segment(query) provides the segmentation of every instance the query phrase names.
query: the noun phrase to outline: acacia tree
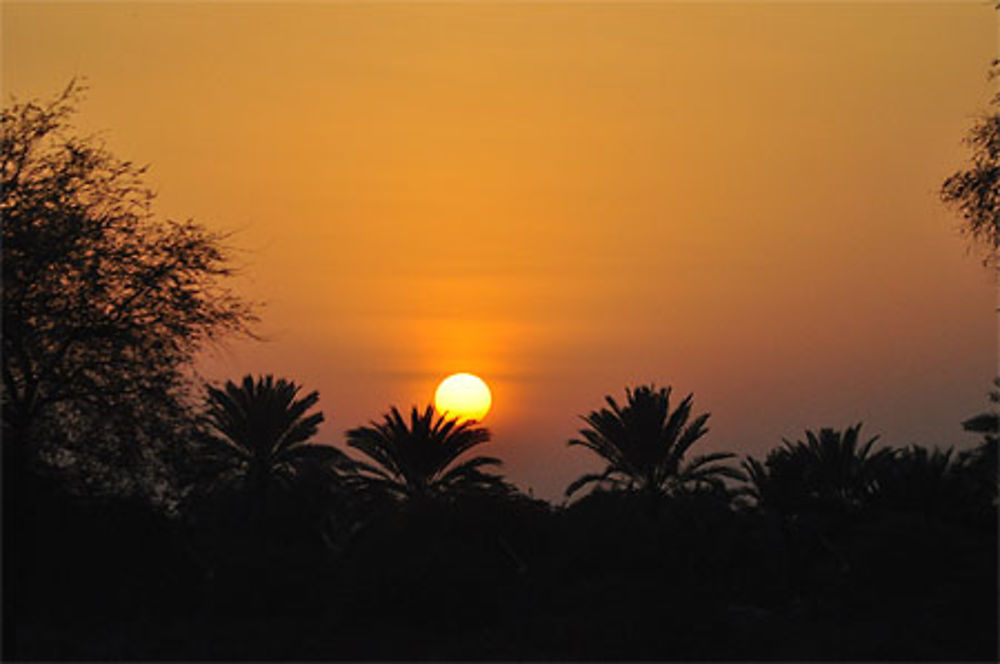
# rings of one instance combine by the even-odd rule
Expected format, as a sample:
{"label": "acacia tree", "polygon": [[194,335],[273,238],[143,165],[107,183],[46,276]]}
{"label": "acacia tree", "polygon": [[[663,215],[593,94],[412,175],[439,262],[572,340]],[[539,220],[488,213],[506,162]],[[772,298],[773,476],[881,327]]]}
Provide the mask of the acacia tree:
{"label": "acacia tree", "polygon": [[234,332],[246,332],[254,313],[223,284],[232,271],[221,237],[192,221],[161,220],[152,212],[153,193],[144,182],[145,168],[115,157],[96,138],[75,136],[71,122],[84,90],[74,82],[52,101],[15,102],[3,109],[0,145],[0,213],[3,217],[2,312],[3,430],[4,460],[18,468],[56,438],[64,454],[75,448],[98,448],[97,442],[115,439],[133,460],[146,452],[134,442],[162,437],[182,420],[191,359],[205,343]]}
{"label": "acacia tree", "polygon": [[[972,150],[969,167],[953,174],[944,181],[940,192],[942,200],[960,213],[965,223],[963,230],[986,249],[985,263],[999,270],[1000,246],[1000,91],[991,100],[992,111],[979,118],[966,137],[965,142]],[[999,416],[995,405],[992,410],[963,422],[963,427],[968,431],[985,434],[982,446],[960,455],[958,463],[973,479],[972,483],[978,485],[995,508],[997,493],[997,479],[996,474]],[[1000,77],[1000,58],[993,60],[989,76],[992,80]],[[990,396],[994,404],[1000,403],[1000,392],[994,391]],[[993,382],[1000,388],[1000,377]],[[994,8],[1000,10],[1000,2]]]}
{"label": "acacia tree", "polygon": [[[997,253],[1000,248],[1000,92],[991,101],[993,111],[982,116],[968,133],[965,142],[972,152],[968,167],[949,176],[943,183],[940,194],[943,201],[958,212],[964,220],[963,230],[975,241],[987,249],[986,262],[996,265]],[[994,60],[990,75],[991,79],[1000,76],[1000,60]]]}

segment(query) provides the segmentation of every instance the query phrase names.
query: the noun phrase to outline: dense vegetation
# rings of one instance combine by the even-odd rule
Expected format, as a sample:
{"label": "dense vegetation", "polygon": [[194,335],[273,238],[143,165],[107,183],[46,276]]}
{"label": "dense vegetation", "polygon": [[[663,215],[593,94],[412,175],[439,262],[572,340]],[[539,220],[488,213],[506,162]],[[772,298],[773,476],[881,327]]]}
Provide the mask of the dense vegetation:
{"label": "dense vegetation", "polygon": [[2,170],[3,260],[4,658],[9,659],[282,659],[872,659],[995,660],[997,656],[997,414],[989,411],[963,424],[983,438],[974,450],[890,448],[862,435],[861,426],[805,432],[802,440],[784,442],[762,459],[695,453],[707,430],[708,414],[695,415],[693,394],[672,404],[670,388],[637,385],[583,418],[585,428],[569,444],[606,462],[603,470],[570,483],[570,503],[556,506],[524,495],[502,477],[500,459],[474,455],[490,440],[488,429],[414,409],[407,417],[393,407],[380,419],[349,431],[344,445],[318,445],[319,396],[286,379],[250,376],[219,386],[202,386],[190,371],[196,353],[208,340],[248,330],[254,311],[224,288],[229,269],[221,239],[192,222],[162,222],[153,217],[140,171],[85,140],[65,137],[78,87],[51,103],[19,103],[3,113]]}

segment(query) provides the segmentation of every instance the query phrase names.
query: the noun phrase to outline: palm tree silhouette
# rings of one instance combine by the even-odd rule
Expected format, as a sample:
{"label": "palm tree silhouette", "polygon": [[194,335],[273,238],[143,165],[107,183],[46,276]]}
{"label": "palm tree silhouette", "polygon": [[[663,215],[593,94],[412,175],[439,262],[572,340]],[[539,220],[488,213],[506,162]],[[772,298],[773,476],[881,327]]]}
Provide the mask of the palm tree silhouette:
{"label": "palm tree silhouette", "polygon": [[791,453],[787,448],[779,448],[769,452],[763,463],[749,455],[741,464],[749,482],[743,493],[752,497],[758,506],[781,513],[788,513],[802,507],[804,496],[808,493],[805,482],[806,468],[808,461],[804,456]]}
{"label": "palm tree silhouette", "polygon": [[669,495],[693,488],[724,488],[722,478],[744,479],[740,471],[717,462],[732,458],[735,454],[720,452],[696,457],[684,464],[684,457],[691,446],[707,433],[708,413],[697,416],[689,424],[694,394],[690,394],[671,412],[669,405],[670,387],[659,389],[652,385],[626,389],[627,403],[622,407],[610,396],[605,397],[609,407],[594,411],[582,418],[589,425],[580,432],[582,439],[569,440],[569,446],[580,445],[593,451],[608,463],[603,472],[583,475],[566,488],[567,497],[588,484],[605,485],[617,490],[637,491],[653,495]]}
{"label": "palm tree silhouette", "polygon": [[989,399],[993,406],[990,410],[964,421],[962,425],[967,432],[983,434],[983,442],[974,449],[964,451],[957,457],[956,470],[964,479],[971,493],[978,494],[978,501],[995,509],[998,503],[998,454],[1000,443],[1000,412],[997,407],[1000,402],[1000,376],[993,380],[994,388],[989,395]]}
{"label": "palm tree silhouette", "polygon": [[305,464],[311,463],[333,468],[346,462],[346,455],[330,446],[308,443],[324,418],[322,412],[308,413],[318,403],[319,393],[314,391],[301,398],[296,398],[301,388],[293,382],[267,375],[255,380],[248,374],[239,386],[229,380],[222,389],[208,386],[206,418],[211,429],[210,438],[243,478],[245,489],[253,496],[257,508],[262,512],[269,493],[276,484],[287,488],[294,477],[301,473]]}
{"label": "palm tree silhouette", "polygon": [[358,427],[347,432],[347,443],[374,461],[375,465],[360,461],[353,462],[354,476],[365,488],[381,490],[401,499],[425,499],[480,492],[507,492],[509,488],[502,478],[481,470],[488,466],[500,466],[500,459],[478,455],[457,465],[452,465],[464,452],[491,439],[489,431],[471,421],[459,422],[457,418],[447,419],[443,414],[435,418],[433,406],[427,406],[423,413],[413,406],[408,424],[394,406],[381,422],[372,421],[369,426]]}
{"label": "palm tree silhouette", "polygon": [[891,463],[882,464],[876,470],[877,486],[876,499],[878,504],[889,508],[917,510],[925,515],[935,512],[943,513],[954,512],[960,505],[965,492],[964,479],[958,471],[959,467],[953,458],[954,448],[943,449],[936,448],[930,449],[914,445],[894,452]]}
{"label": "palm tree silhouette", "polygon": [[970,432],[983,434],[987,440],[993,439],[995,440],[1000,432],[1000,411],[998,411],[998,404],[1000,404],[1000,377],[996,377],[993,382],[994,388],[989,394],[989,399],[993,406],[991,410],[980,414],[966,420],[962,423],[963,429]]}
{"label": "palm tree silhouette", "polygon": [[811,505],[852,509],[862,506],[875,494],[879,472],[893,459],[894,451],[888,448],[872,453],[872,447],[879,437],[875,436],[864,443],[860,443],[860,431],[862,423],[842,431],[826,428],[820,430],[819,435],[807,429],[805,441],[799,440],[794,443],[784,439],[784,446],[770,452],[763,464],[749,456],[742,464],[751,484],[749,492],[763,506],[786,512],[794,511]]}

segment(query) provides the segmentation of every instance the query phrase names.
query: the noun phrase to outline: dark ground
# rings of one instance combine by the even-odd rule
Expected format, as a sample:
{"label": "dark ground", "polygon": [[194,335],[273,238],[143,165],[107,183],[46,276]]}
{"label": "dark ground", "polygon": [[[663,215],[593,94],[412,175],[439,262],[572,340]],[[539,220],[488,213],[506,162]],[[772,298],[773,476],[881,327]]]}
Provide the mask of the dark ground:
{"label": "dark ground", "polygon": [[562,511],[528,499],[470,499],[451,507],[384,508],[334,548],[290,521],[277,519],[258,533],[234,523],[193,528],[172,524],[134,503],[71,499],[39,480],[12,504],[22,510],[16,519],[9,510],[4,533],[4,658],[10,660],[472,660],[876,660],[997,661],[997,544],[995,523],[957,523],[912,513],[874,510],[852,515],[816,515],[789,523],[768,515],[735,510],[711,497],[677,499],[652,508],[626,496],[596,494]]}

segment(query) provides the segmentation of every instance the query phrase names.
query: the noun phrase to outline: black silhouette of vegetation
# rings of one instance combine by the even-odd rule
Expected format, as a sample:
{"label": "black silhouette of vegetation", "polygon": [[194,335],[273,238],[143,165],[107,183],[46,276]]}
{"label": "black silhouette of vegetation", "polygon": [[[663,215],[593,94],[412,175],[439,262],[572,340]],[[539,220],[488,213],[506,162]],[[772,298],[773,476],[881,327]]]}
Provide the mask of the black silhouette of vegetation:
{"label": "black silhouette of vegetation", "polygon": [[414,408],[406,419],[396,408],[338,441],[319,440],[319,396],[284,378],[250,376],[214,387],[193,380],[190,364],[196,350],[211,339],[247,332],[253,311],[224,288],[231,269],[220,239],[194,224],[158,221],[140,170],[116,159],[92,140],[69,137],[69,120],[80,91],[72,86],[53,103],[17,103],[3,114],[3,621],[3,658],[10,660],[560,660],[997,660],[997,416],[994,408],[962,423],[982,443],[969,449],[882,446],[860,428],[821,429],[732,468],[733,453],[690,454],[707,433],[708,414],[693,415],[693,394],[671,407],[669,388],[641,385],[586,416],[581,436],[570,443],[596,452],[606,467],[571,483],[566,494],[593,487],[569,504],[553,505],[524,495],[502,477],[496,457],[468,456],[490,440],[488,429]]}
{"label": "black silhouette of vegetation", "polygon": [[751,483],[749,492],[761,506],[783,513],[812,506],[817,509],[850,511],[859,509],[867,504],[876,491],[876,480],[880,468],[886,465],[893,453],[888,448],[871,453],[878,436],[860,444],[860,424],[842,431],[823,429],[817,434],[806,431],[806,440],[793,443],[786,440],[783,447],[771,451],[763,464],[750,457],[743,464]]}
{"label": "black silhouette of vegetation", "polygon": [[585,475],[567,486],[566,494],[571,495],[584,486],[591,483],[656,495],[672,495],[689,489],[722,486],[722,478],[742,479],[742,473],[718,462],[735,457],[733,453],[715,453],[696,457],[685,464],[684,457],[693,444],[708,432],[705,426],[710,414],[699,415],[692,422],[688,422],[693,404],[693,395],[688,395],[671,413],[669,400],[671,389],[649,385],[626,390],[627,404],[620,407],[611,396],[605,397],[609,407],[594,412],[583,418],[589,427],[580,432],[582,438],[571,440],[569,444],[589,448],[608,463],[602,473]]}
{"label": "black silhouette of vegetation", "polygon": [[467,451],[490,440],[489,431],[470,420],[464,421],[435,414],[433,406],[428,406],[421,412],[412,407],[409,425],[395,407],[379,422],[350,430],[347,434],[347,444],[374,461],[375,465],[360,461],[354,461],[355,477],[364,489],[385,492],[400,498],[421,500],[480,492],[505,492],[508,488],[501,477],[482,470],[487,467],[501,465],[499,458],[479,456],[451,465]]}
{"label": "black silhouette of vegetation", "polygon": [[[142,181],[144,169],[114,157],[95,140],[71,136],[71,116],[83,90],[73,82],[53,102],[19,102],[3,110],[0,152],[0,212],[3,218],[3,423],[5,465],[13,470],[38,461],[76,470],[77,480],[92,487],[103,482],[116,492],[124,482],[139,491],[164,479],[155,476],[148,457],[191,418],[185,398],[190,380],[190,359],[207,342],[234,332],[246,332],[252,310],[223,286],[231,271],[221,239],[191,221],[177,222],[155,218],[151,208],[153,193]],[[134,472],[122,475],[126,465]]]}
{"label": "black silhouette of vegetation", "polygon": [[348,461],[343,453],[329,445],[310,444],[324,418],[321,412],[309,413],[319,400],[319,393],[314,391],[299,399],[295,399],[301,387],[284,379],[274,380],[273,376],[260,377],[256,381],[248,374],[238,386],[230,381],[221,389],[209,386],[206,418],[210,428],[209,438],[229,461],[229,470],[241,479],[242,488],[259,513],[265,511],[268,496],[276,490],[288,489],[298,476],[317,466],[332,470]]}
{"label": "black silhouette of vegetation", "polygon": [[[1000,92],[991,101],[992,111],[981,116],[968,133],[965,142],[972,152],[968,167],[956,172],[945,179],[940,192],[941,199],[960,214],[964,222],[963,231],[987,249],[986,262],[995,264],[1000,244]],[[1000,60],[994,60],[990,73],[990,78],[1000,77]]]}

